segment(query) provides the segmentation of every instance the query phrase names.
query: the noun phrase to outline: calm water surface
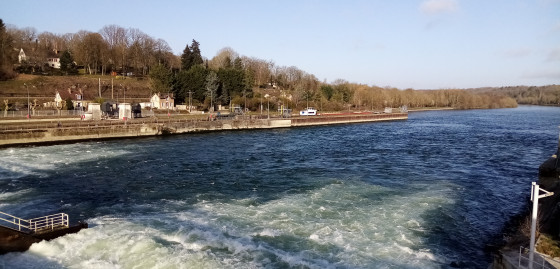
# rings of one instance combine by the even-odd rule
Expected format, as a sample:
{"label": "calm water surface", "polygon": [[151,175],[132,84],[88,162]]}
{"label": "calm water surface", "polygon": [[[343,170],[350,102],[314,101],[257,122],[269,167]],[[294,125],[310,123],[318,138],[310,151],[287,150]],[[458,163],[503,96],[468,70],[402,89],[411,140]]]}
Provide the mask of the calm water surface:
{"label": "calm water surface", "polygon": [[0,267],[13,268],[447,268],[453,261],[470,268],[486,268],[490,260],[484,246],[498,238],[506,221],[521,210],[529,194],[531,182],[537,179],[538,167],[557,148],[560,119],[560,108],[527,106],[514,109],[458,111],[442,111],[411,113],[408,121],[251,131],[224,132],[166,137],[24,148],[0,149],[0,210],[26,218],[61,212],[69,213],[71,220],[85,219],[92,228],[47,242],[36,243],[26,253],[11,253],[0,257]]}

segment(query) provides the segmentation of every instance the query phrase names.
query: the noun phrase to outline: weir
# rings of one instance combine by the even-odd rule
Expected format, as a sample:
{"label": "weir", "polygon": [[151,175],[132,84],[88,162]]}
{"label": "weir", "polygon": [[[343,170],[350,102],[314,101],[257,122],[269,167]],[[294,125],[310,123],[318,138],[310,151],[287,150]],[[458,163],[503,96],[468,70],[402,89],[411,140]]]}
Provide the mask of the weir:
{"label": "weir", "polygon": [[70,226],[68,214],[61,213],[30,219],[24,219],[0,211],[0,254],[4,254],[8,252],[19,252],[28,250],[32,244],[45,240],[50,240],[71,233],[75,233],[88,226],[87,223],[80,222],[74,226]]}
{"label": "weir", "polygon": [[135,119],[124,123],[105,120],[81,122],[66,122],[61,126],[53,124],[47,125],[34,124],[28,125],[34,128],[7,128],[0,131],[0,147],[16,145],[22,145],[46,143],[63,143],[77,141],[154,136],[200,132],[208,132],[228,130],[267,129],[325,125],[407,120],[409,113],[388,113],[384,114],[364,113],[347,113],[334,115],[297,117],[291,118],[267,118],[248,116],[237,116],[230,118],[209,117],[208,120],[178,120],[169,119],[164,121],[156,119]]}

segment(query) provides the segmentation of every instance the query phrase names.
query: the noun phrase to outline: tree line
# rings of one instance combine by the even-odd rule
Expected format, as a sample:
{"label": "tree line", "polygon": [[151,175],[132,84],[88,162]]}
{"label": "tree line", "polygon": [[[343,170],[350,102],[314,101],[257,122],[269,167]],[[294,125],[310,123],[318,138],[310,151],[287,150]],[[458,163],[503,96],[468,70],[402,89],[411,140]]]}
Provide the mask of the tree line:
{"label": "tree line", "polygon": [[293,66],[278,66],[273,61],[240,55],[229,47],[222,48],[211,60],[202,56],[200,43],[193,39],[191,43],[186,45],[181,55],[174,55],[166,41],[154,38],[135,28],[125,28],[115,25],[107,25],[97,32],[81,31],[77,33],[55,34],[48,32],[39,33],[33,28],[28,27],[20,29],[14,26],[5,27],[0,19],[0,56],[2,60],[2,70],[6,70],[5,79],[15,76],[9,67],[16,63],[19,49],[23,49],[27,55],[26,61],[18,66],[21,72],[39,72],[44,69],[43,63],[57,51],[60,56],[62,74],[72,74],[79,67],[84,69],[86,74],[95,74],[106,75],[114,71],[123,74],[131,73],[148,78],[150,91],[154,93],[173,93],[177,103],[190,103],[208,109],[217,105],[226,105],[235,104],[254,111],[262,109],[264,102],[272,109],[282,106],[294,109],[299,109],[312,106],[324,111],[383,109],[385,107],[397,107],[405,105],[411,108],[435,108],[439,107],[476,108],[511,107],[516,106],[515,100],[508,96],[494,92],[480,92],[450,89],[446,90],[421,91],[409,89],[401,90],[395,88],[371,86],[347,82],[340,79],[330,83],[319,81],[315,76]]}
{"label": "tree line", "polygon": [[22,72],[35,73],[45,71],[47,58],[56,57],[60,58],[64,52],[68,52],[79,66],[83,67],[88,74],[107,74],[113,71],[117,71],[122,73],[133,72],[145,75],[149,73],[150,67],[162,62],[169,66],[176,67],[178,62],[170,47],[165,40],[153,38],[140,30],[135,28],[125,28],[115,25],[107,25],[97,32],[86,31],[82,30],[76,33],[58,34],[47,32],[40,33],[33,27],[18,28],[14,26],[6,26],[2,23],[3,27],[0,34],[1,41],[9,43],[9,47],[3,47],[1,53],[5,55],[4,62],[12,64],[18,63],[18,54],[21,48],[26,53],[26,60],[20,66]]}
{"label": "tree line", "polygon": [[545,86],[519,86],[497,87],[478,88],[472,90],[481,93],[504,94],[516,100],[518,104],[537,105],[547,105],[560,106],[560,85],[549,85]]}

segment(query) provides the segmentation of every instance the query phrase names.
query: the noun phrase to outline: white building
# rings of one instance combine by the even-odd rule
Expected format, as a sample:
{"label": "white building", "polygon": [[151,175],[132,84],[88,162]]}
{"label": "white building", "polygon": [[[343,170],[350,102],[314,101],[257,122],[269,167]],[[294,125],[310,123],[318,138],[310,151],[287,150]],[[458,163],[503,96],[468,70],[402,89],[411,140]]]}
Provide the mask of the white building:
{"label": "white building", "polygon": [[47,63],[50,67],[58,69],[60,69],[60,58],[47,58]]}
{"label": "white building", "polygon": [[152,96],[150,100],[152,109],[153,108],[162,109],[172,109],[175,107],[174,103],[174,99],[171,94],[165,95],[161,95],[157,93]]}
{"label": "white building", "polygon": [[98,103],[92,103],[88,104],[88,111],[84,113],[84,120],[101,120],[102,111],[101,110],[101,105]]}
{"label": "white building", "polygon": [[132,108],[130,103],[120,103],[118,104],[119,112],[119,117],[121,120],[125,120],[132,119]]}
{"label": "white building", "polygon": [[18,57],[18,61],[21,65],[21,63],[27,61],[26,55],[22,48],[21,47]]}

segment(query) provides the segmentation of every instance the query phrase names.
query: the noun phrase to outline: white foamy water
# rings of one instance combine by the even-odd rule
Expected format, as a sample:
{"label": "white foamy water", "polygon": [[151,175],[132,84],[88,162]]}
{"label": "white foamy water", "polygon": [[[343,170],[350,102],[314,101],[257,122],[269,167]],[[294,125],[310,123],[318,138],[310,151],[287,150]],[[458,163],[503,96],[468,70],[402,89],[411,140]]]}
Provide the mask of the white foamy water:
{"label": "white foamy water", "polygon": [[43,177],[48,175],[58,168],[63,168],[67,166],[74,166],[84,162],[90,162],[131,153],[124,149],[112,149],[105,147],[97,147],[98,143],[77,143],[79,144],[58,145],[41,147],[19,148],[12,148],[0,150],[0,180],[7,179],[15,179],[29,175]]}
{"label": "white foamy water", "polygon": [[[204,201],[183,212],[167,213],[164,207],[161,214],[113,217],[109,216],[87,220],[93,226],[88,229],[47,242],[35,243],[27,253],[10,253],[3,258],[3,264],[9,268],[42,268],[43,263],[62,268],[251,268],[274,267],[335,268],[390,268],[399,267],[422,268],[436,268],[447,261],[432,250],[424,246],[423,235],[427,230],[424,218],[426,211],[453,203],[452,194],[454,186],[450,185],[437,189],[418,186],[421,191],[411,194],[359,182],[347,182],[327,185],[323,188],[260,203],[248,198],[232,201],[228,203]],[[180,203],[168,200],[168,205],[175,207]]]}

